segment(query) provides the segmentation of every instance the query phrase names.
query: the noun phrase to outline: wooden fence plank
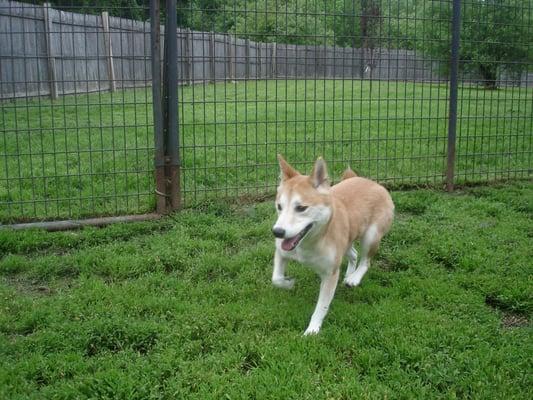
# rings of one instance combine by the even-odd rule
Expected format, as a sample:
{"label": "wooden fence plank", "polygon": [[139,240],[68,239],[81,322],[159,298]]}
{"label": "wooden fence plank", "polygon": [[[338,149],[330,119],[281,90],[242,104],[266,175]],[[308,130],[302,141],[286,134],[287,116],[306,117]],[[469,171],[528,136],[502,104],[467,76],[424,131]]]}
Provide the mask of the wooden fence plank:
{"label": "wooden fence plank", "polygon": [[110,89],[112,92],[116,91],[116,84],[115,71],[114,67],[112,45],[110,32],[109,25],[109,15],[107,11],[103,11],[101,15],[102,20],[102,24],[104,35],[105,46],[107,65],[109,81]]}
{"label": "wooden fence plank", "polygon": [[52,38],[52,34],[54,31],[53,24],[53,20],[54,10],[52,8],[50,3],[45,3],[43,6],[43,10],[45,30],[46,46],[46,51],[48,63],[48,76],[50,91],[50,96],[53,100],[58,98],[57,80],[56,77],[55,58],[53,53]]}

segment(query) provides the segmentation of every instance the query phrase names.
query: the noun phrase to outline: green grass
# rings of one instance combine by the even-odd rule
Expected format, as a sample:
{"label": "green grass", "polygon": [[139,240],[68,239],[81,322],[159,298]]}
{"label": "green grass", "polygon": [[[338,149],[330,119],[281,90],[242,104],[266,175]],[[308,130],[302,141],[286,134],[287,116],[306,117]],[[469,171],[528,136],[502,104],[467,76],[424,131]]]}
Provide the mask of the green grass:
{"label": "green grass", "polygon": [[[348,163],[362,174],[390,184],[442,184],[445,175],[448,95],[446,85],[398,82],[322,80],[279,80],[190,86],[179,88],[181,129],[182,189],[184,205],[194,205],[207,199],[238,196],[255,196],[272,191],[278,175],[275,156],[279,151],[303,169],[309,169],[316,156],[323,155],[336,177]],[[55,101],[36,99],[1,103],[0,126],[5,131],[0,140],[0,222],[28,219],[57,218],[144,212],[154,209],[153,158],[153,136],[150,88],[125,91],[63,97]],[[533,92],[519,87],[488,91],[465,85],[460,91],[456,173],[458,182],[474,182],[502,179],[531,177]]]}
{"label": "green grass", "polygon": [[208,399],[425,398],[531,399],[532,313],[531,271],[533,224],[533,183],[520,183],[472,188],[451,194],[428,190],[392,193],[398,212],[392,231],[385,239],[375,262],[359,288],[339,287],[319,337],[301,337],[314,307],[318,290],[318,279],[309,269],[290,263],[288,272],[297,279],[294,291],[283,291],[270,286],[273,245],[270,229],[275,217],[272,202],[231,206],[217,203],[198,211],[188,210],[157,221],[62,233],[0,231],[0,399],[88,398],[139,399]]}

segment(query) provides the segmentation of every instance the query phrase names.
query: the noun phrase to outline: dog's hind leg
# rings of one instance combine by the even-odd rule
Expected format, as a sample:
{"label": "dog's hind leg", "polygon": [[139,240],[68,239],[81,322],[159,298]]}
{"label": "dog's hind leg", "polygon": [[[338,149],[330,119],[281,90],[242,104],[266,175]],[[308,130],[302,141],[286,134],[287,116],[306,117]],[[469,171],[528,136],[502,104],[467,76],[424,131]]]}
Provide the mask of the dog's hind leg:
{"label": "dog's hind leg", "polygon": [[351,248],[347,251],[345,255],[348,259],[348,263],[345,276],[344,283],[346,283],[347,278],[354,272],[355,272],[357,264],[357,252],[354,247],[355,246],[351,246]]}
{"label": "dog's hind leg", "polygon": [[344,281],[347,286],[355,286],[359,285],[362,279],[368,270],[371,258],[377,251],[381,238],[376,225],[371,225],[364,234],[361,243],[361,257],[357,269],[349,275],[347,275]]}
{"label": "dog's hind leg", "polygon": [[292,289],[294,285],[294,279],[285,277],[285,270],[287,263],[287,259],[283,258],[280,253],[276,250],[274,258],[274,265],[272,277],[272,284],[278,288],[287,289]]}

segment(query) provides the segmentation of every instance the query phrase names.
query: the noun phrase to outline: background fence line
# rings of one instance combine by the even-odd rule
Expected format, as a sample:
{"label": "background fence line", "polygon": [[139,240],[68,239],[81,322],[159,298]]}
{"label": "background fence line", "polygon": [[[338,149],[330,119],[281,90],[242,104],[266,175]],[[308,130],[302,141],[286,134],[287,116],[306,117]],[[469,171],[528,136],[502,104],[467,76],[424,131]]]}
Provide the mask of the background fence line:
{"label": "background fence line", "polygon": [[[460,47],[456,85],[449,80],[452,2],[367,0],[357,3],[316,2],[301,10],[299,0],[290,0],[278,9],[276,3],[221,1],[205,6],[203,2],[180,3],[177,13],[180,28],[166,32],[162,23],[167,14],[149,17],[158,24],[149,25],[146,1],[134,13],[129,6],[79,4],[41,5],[0,0],[0,223],[150,213],[168,203],[168,166],[175,167],[179,191],[175,203],[188,207],[219,199],[257,198],[274,193],[279,175],[275,154],[281,153],[302,172],[308,172],[317,156],[324,156],[333,182],[349,164],[361,174],[393,188],[426,185],[438,187],[514,179],[530,179],[533,175],[533,39],[533,8],[524,3],[461,1]],[[164,61],[165,37],[175,40],[176,55]],[[177,128],[173,143],[156,132]],[[171,95],[179,105],[177,111],[165,111]],[[162,111],[175,117],[177,121],[163,124]],[[163,73],[168,60],[176,61],[172,73]]]}
{"label": "background fence line", "polygon": [[[105,10],[99,15],[82,14],[55,10],[48,4],[41,6],[9,1],[0,1],[0,34],[10,34],[10,39],[0,41],[0,99],[49,95],[53,98],[66,94],[114,90],[121,88],[143,87],[151,84],[149,23],[110,16]],[[178,83],[185,84],[230,80],[288,78],[333,78],[419,81],[423,82],[449,79],[439,74],[435,64],[442,60],[430,60],[411,50],[381,48],[374,51],[372,67],[365,61],[364,49],[315,45],[296,45],[277,43],[262,43],[223,34],[178,28]],[[533,86],[533,74],[523,73],[520,79],[504,79],[508,85]],[[19,35],[25,32],[44,32],[43,40],[25,40]]]}

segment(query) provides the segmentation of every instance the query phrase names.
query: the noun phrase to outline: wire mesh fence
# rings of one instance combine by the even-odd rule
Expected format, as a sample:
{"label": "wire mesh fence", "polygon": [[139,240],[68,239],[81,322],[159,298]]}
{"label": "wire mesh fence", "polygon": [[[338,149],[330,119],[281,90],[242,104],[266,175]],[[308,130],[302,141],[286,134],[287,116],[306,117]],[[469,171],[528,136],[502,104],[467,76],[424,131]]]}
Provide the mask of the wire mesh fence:
{"label": "wire mesh fence", "polygon": [[[332,2],[314,0],[264,1],[231,0],[216,2],[180,0],[177,10],[177,88],[181,202],[188,207],[212,199],[262,196],[274,192],[278,177],[276,154],[281,153],[304,172],[319,155],[326,159],[334,182],[348,164],[360,174],[394,187],[402,185],[444,185],[448,168],[452,1],[406,0],[348,0]],[[2,136],[0,143],[0,217],[2,221],[69,218],[146,212],[154,209],[156,202],[154,171],[154,136],[149,4],[124,0],[119,6],[88,6],[59,1],[43,5],[0,0],[0,99]],[[455,155],[455,184],[532,177],[533,96],[533,1],[458,1],[461,10]],[[160,31],[165,31],[163,14]]]}
{"label": "wire mesh fence", "polygon": [[[144,212],[153,206],[153,130],[151,112],[151,84],[149,27],[146,22],[110,16],[102,9],[82,9],[73,2],[68,11],[58,10],[47,4],[43,5],[0,1],[0,39],[1,109],[0,124],[2,131],[0,150],[0,220],[50,219]],[[128,13],[125,7],[114,11]]]}

